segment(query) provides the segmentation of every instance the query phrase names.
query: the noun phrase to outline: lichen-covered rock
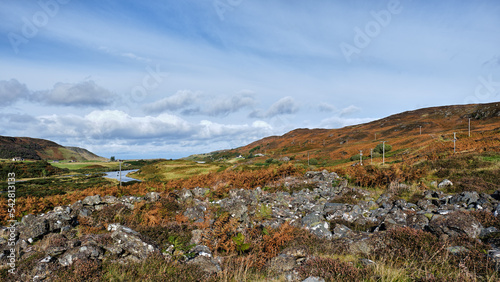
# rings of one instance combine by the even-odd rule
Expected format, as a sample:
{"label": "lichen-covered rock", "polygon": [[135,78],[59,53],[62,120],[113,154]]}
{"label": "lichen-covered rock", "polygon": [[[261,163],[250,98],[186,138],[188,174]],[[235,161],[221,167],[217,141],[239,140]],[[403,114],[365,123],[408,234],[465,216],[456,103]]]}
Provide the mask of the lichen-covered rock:
{"label": "lichen-covered rock", "polygon": [[289,247],[285,249],[281,252],[281,254],[293,257],[294,259],[299,260],[308,256],[309,255],[309,251],[307,247],[305,246],[295,246],[293,247]]}
{"label": "lichen-covered rock", "polygon": [[144,198],[145,200],[151,202],[156,202],[161,198],[160,193],[156,192],[150,192],[148,193],[144,196]]}
{"label": "lichen-covered rock", "polygon": [[119,224],[108,224],[108,231],[112,232],[111,237],[114,241],[115,245],[119,247],[128,253],[140,259],[145,259],[149,255],[156,253],[160,253],[158,247],[152,244],[146,243],[141,235],[137,232],[127,227],[123,226]]}
{"label": "lichen-covered rock", "polygon": [[308,171],[304,176],[307,178],[312,179],[316,181],[330,181],[335,180],[339,178],[339,176],[334,172],[329,173],[327,170],[322,170],[324,171]]}
{"label": "lichen-covered rock", "polygon": [[449,199],[449,203],[454,205],[455,204],[463,204],[467,205],[476,203],[480,198],[478,193],[476,192],[463,192],[461,193],[453,196]]}
{"label": "lichen-covered rock", "polygon": [[191,220],[195,222],[203,222],[204,218],[204,212],[206,211],[206,207],[199,205],[198,206],[187,208],[185,212],[182,214]]}
{"label": "lichen-covered rock", "polygon": [[450,180],[446,179],[443,180],[443,181],[438,184],[438,188],[440,188],[440,189],[448,187],[453,186],[453,184]]}
{"label": "lichen-covered rock", "polygon": [[221,271],[222,270],[220,266],[220,264],[216,259],[205,256],[200,255],[191,260],[188,261],[187,264],[197,265],[203,271],[208,274],[213,274]]}
{"label": "lichen-covered rock", "polygon": [[26,239],[30,238],[35,239],[41,237],[49,232],[49,224],[47,219],[41,216],[38,217],[34,215],[28,214],[22,218],[21,224],[22,224],[20,235],[20,237]]}
{"label": "lichen-covered rock", "polygon": [[118,198],[115,197],[110,195],[107,195],[102,198],[102,200],[103,202],[109,205],[113,205],[118,203],[119,202]]}
{"label": "lichen-covered rock", "polygon": [[417,202],[417,206],[422,210],[428,212],[436,212],[438,209],[438,207],[431,202],[433,201],[426,199],[422,199]]}
{"label": "lichen-covered rock", "polygon": [[343,219],[350,208],[349,205],[345,204],[337,203],[325,203],[323,209],[323,213],[326,219],[329,221],[337,219]]}
{"label": "lichen-covered rock", "polygon": [[245,201],[241,199],[235,198],[227,198],[220,201],[220,203],[221,207],[227,211],[231,216],[240,220],[240,221],[244,221],[248,219],[248,208]]}
{"label": "lichen-covered rock", "polygon": [[88,244],[90,245],[81,246],[70,250],[64,253],[58,260],[59,264],[62,266],[68,266],[72,265],[75,261],[80,260],[85,260],[90,259],[94,260],[103,258],[104,250],[100,247],[94,244]]}
{"label": "lichen-covered rock", "polygon": [[193,195],[193,193],[189,190],[185,188],[182,189],[182,190],[178,192],[178,196],[180,201],[187,201],[188,199],[192,199]]}
{"label": "lichen-covered rock", "polygon": [[94,206],[99,205],[104,203],[101,198],[100,195],[96,195],[92,196],[88,196],[82,200],[82,204],[85,206]]}
{"label": "lichen-covered rock", "polygon": [[321,238],[332,238],[332,234],[330,230],[329,229],[329,223],[325,221],[323,216],[319,213],[311,213],[302,218],[301,223],[304,228],[308,230],[315,235]]}
{"label": "lichen-covered rock", "polygon": [[353,234],[353,231],[344,225],[340,224],[336,224],[333,230],[333,238],[335,239],[348,237]]}
{"label": "lichen-covered rock", "polygon": [[428,228],[430,231],[438,235],[446,234],[451,237],[457,237],[463,235],[467,236],[471,238],[477,238],[480,234],[482,227],[481,223],[473,216],[464,212],[458,211],[443,215],[435,215],[429,223]]}
{"label": "lichen-covered rock", "polygon": [[324,278],[311,276],[302,281],[303,282],[325,282],[325,280],[323,279]]}
{"label": "lichen-covered rock", "polygon": [[20,239],[35,239],[40,238],[44,235],[54,232],[59,232],[65,227],[71,227],[76,225],[76,216],[73,215],[67,210],[56,212],[52,211],[45,214],[41,214],[37,216],[33,215],[27,215],[22,218],[20,230]]}
{"label": "lichen-covered rock", "polygon": [[423,230],[425,229],[429,222],[429,219],[425,214],[421,213],[415,213],[417,214],[412,214],[407,217],[406,221],[406,225],[414,229]]}
{"label": "lichen-covered rock", "polygon": [[396,227],[406,226],[407,222],[407,214],[405,213],[401,210],[397,208],[394,208],[388,213],[380,225],[379,231],[380,230],[388,230],[392,229]]}
{"label": "lichen-covered rock", "polygon": [[354,240],[350,245],[349,243],[349,248],[351,252],[357,254],[361,254],[365,256],[369,256],[374,250],[375,249],[373,245],[371,240],[368,238],[363,238],[359,240]]}
{"label": "lichen-covered rock", "polygon": [[281,254],[269,260],[267,267],[268,271],[274,274],[280,274],[291,270],[295,268],[297,265],[296,259],[294,257],[287,255]]}
{"label": "lichen-covered rock", "polygon": [[203,197],[207,196],[210,191],[210,189],[209,188],[205,188],[198,187],[191,189],[191,190],[194,196],[199,197]]}

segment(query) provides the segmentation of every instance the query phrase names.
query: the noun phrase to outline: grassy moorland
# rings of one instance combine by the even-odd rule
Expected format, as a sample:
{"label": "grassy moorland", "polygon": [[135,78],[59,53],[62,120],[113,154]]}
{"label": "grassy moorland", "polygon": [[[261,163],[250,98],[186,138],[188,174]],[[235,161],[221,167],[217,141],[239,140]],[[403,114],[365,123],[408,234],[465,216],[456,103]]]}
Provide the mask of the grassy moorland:
{"label": "grassy moorland", "polygon": [[[149,191],[165,192],[164,196],[159,202],[138,204],[134,210],[123,208],[106,208],[93,214],[91,220],[81,219],[82,223],[78,228],[79,236],[90,234],[101,234],[109,223],[119,222],[143,234],[164,248],[174,244],[179,255],[169,260],[159,257],[151,257],[144,261],[125,265],[115,262],[82,261],[70,267],[59,269],[54,275],[55,281],[71,280],[78,281],[128,281],[135,280],[158,281],[263,281],[285,281],[285,277],[268,269],[269,262],[284,249],[297,247],[305,248],[312,258],[298,268],[299,276],[304,278],[311,275],[323,277],[328,281],[498,281],[500,277],[484,254],[488,248],[484,243],[465,238],[451,238],[446,242],[428,232],[405,227],[379,233],[377,238],[384,247],[376,250],[368,257],[353,250],[347,241],[321,239],[300,228],[285,224],[277,228],[255,226],[241,230],[237,221],[233,220],[225,210],[215,208],[207,213],[205,221],[195,223],[182,214],[195,203],[186,202],[181,205],[171,192],[175,189],[202,187],[210,188],[210,193],[205,196],[208,201],[226,198],[231,188],[253,189],[258,186],[269,187],[269,191],[292,191],[282,184],[285,179],[301,176],[309,168],[300,163],[286,162],[270,162],[266,165],[244,164],[219,170],[216,165],[209,166],[183,161],[154,164],[144,167],[143,174],[160,172],[159,177],[165,177],[167,170],[177,176],[157,181],[148,181],[119,188],[114,184],[101,183],[91,187],[84,187],[61,194],[38,196],[20,195],[18,203],[19,215],[43,212],[59,205],[68,205],[89,195],[143,195]],[[409,188],[395,192],[395,197],[415,203],[423,197],[422,193],[436,179],[449,178],[457,184],[442,191],[450,193],[464,190],[491,193],[500,189],[500,153],[487,152],[478,154],[451,155],[445,158],[421,162],[407,168],[400,164],[350,167],[336,170],[353,185],[361,186],[370,192],[370,196],[346,195],[335,202],[354,204],[364,197],[376,198],[387,190],[390,182],[396,180],[409,184]],[[204,241],[218,257],[222,258],[222,271],[215,275],[208,275],[197,266],[182,263],[192,247],[189,242],[195,229],[205,230]],[[500,227],[500,220],[491,214],[473,213],[486,226]],[[271,211],[262,206],[250,217],[256,220],[269,218]],[[469,252],[464,256],[453,255],[447,249],[453,246],[464,246]],[[184,177],[194,169],[211,168],[208,173]],[[345,224],[353,230],[366,230],[367,226],[361,226],[346,222],[332,222]],[[361,263],[362,259],[369,259],[376,264],[368,267]],[[30,268],[29,261],[25,261],[19,268]],[[156,165],[164,166],[166,170],[156,169]],[[175,163],[179,164],[179,170],[172,169]],[[242,244],[237,240],[244,233]],[[243,244],[249,248],[242,249]]]}
{"label": "grassy moorland", "polygon": [[183,179],[199,175],[207,174],[226,167],[222,164],[209,163],[208,164],[185,160],[172,160],[170,161],[165,161],[145,166],[139,171],[130,175],[136,178],[143,180],[166,181],[174,179]]}
{"label": "grassy moorland", "polygon": [[[398,227],[372,234],[373,246],[340,239],[322,239],[299,227],[287,222],[277,226],[265,226],[258,224],[275,216],[273,209],[263,202],[246,210],[247,221],[254,224],[243,224],[217,202],[235,193],[232,189],[254,190],[258,187],[269,193],[281,191],[289,194],[304,189],[314,190],[302,177],[306,171],[324,169],[335,172],[343,178],[331,186],[347,180],[348,186],[365,191],[353,190],[334,199],[332,203],[355,204],[372,201],[389,192],[391,201],[403,200],[414,205],[425,198],[424,191],[431,190],[452,194],[467,191],[490,194],[500,190],[500,123],[498,117],[485,117],[479,109],[464,106],[411,112],[367,124],[336,130],[296,130],[279,137],[270,137],[241,148],[196,156],[188,160],[162,161],[131,165],[143,165],[136,176],[145,182],[119,187],[114,183],[83,181],[72,185],[51,183],[53,191],[32,187],[40,194],[19,192],[15,214],[18,220],[25,214],[46,212],[57,206],[69,205],[90,195],[143,196],[149,192],[161,192],[162,198],[156,202],[139,202],[131,209],[122,205],[106,207],[93,213],[90,218],[79,217],[76,238],[106,233],[107,224],[122,223],[155,242],[162,251],[174,248],[169,260],[161,256],[153,256],[143,261],[124,264],[109,259],[101,261],[86,260],[55,270],[50,278],[56,281],[286,281],[285,276],[271,267],[281,252],[298,248],[308,255],[296,269],[297,277],[319,276],[328,281],[500,281],[500,276],[487,253],[491,247],[488,242],[499,242],[496,234],[482,240],[465,237],[441,237],[427,231],[406,227]],[[193,229],[202,232],[200,240],[219,260],[220,272],[209,275],[198,266],[184,262],[191,256]],[[500,219],[489,212],[468,209],[464,213],[477,219],[483,227],[500,228]],[[357,233],[353,237],[367,234],[376,226],[369,222],[352,222],[336,219],[329,222],[331,229],[341,223]],[[195,221],[187,217],[188,209],[195,209],[202,203],[209,205],[203,219]],[[43,253],[32,255],[20,264],[19,271],[29,271],[43,257]],[[182,201],[178,190],[208,188],[207,193]],[[374,140],[375,133],[393,148],[385,152],[385,165],[376,149],[379,141]],[[464,120],[476,117],[471,137],[466,133]],[[0,202],[0,218],[5,222],[8,218],[6,201]],[[454,185],[437,189],[437,184],[444,179],[450,179]],[[455,153],[452,139],[454,130],[458,132]],[[407,209],[406,216],[415,216],[415,212]],[[7,278],[5,270],[0,270],[0,277]],[[364,165],[354,165],[362,157]],[[87,168],[74,165],[74,171]],[[424,132],[420,135],[420,124]],[[365,152],[361,157],[358,150]],[[431,197],[429,201],[439,200]]]}

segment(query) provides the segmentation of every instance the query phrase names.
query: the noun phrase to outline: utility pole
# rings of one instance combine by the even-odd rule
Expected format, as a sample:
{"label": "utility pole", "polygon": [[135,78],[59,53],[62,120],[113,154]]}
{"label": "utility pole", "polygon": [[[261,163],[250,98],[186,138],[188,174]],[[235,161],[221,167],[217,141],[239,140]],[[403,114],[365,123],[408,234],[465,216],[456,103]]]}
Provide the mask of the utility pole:
{"label": "utility pole", "polygon": [[454,131],[454,140],[453,138],[454,146],[454,153],[456,153],[456,139],[457,141],[456,137],[456,133]]}
{"label": "utility pole", "polygon": [[377,139],[377,134],[375,132],[375,142]]}
{"label": "utility pole", "polygon": [[385,163],[385,142],[388,142],[386,141],[381,141],[383,145],[383,166]]}
{"label": "utility pole", "polygon": [[372,164],[373,160],[373,149],[370,149],[370,155],[371,159],[370,164]]}
{"label": "utility pole", "polygon": [[119,178],[120,192],[122,188],[121,173],[121,160],[119,160],[119,172],[120,170],[119,174]]}
{"label": "utility pole", "polygon": [[363,155],[362,150],[358,150],[360,151],[360,165],[362,166],[363,165],[362,158]]}
{"label": "utility pole", "polygon": [[419,126],[420,130],[420,136],[422,133],[422,126]]}

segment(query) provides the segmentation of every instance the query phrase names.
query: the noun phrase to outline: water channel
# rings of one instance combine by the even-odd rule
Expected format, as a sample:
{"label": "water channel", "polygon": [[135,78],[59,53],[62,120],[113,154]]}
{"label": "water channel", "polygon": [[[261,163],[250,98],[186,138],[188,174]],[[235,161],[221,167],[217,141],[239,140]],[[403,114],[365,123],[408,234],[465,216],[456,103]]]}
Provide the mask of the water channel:
{"label": "water channel", "polygon": [[[139,170],[137,169],[133,170],[122,170],[121,173],[121,180],[122,182],[137,181],[141,181],[141,180],[126,176],[128,175],[126,174],[137,171]],[[120,171],[112,171],[110,172],[105,172],[106,175],[104,177],[112,179],[120,180]]]}

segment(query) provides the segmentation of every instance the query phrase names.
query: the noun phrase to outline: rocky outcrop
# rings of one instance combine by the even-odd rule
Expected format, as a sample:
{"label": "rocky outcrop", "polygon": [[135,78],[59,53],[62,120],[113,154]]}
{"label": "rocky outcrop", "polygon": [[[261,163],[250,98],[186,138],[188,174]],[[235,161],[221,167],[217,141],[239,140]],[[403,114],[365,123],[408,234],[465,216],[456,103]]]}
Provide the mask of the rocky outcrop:
{"label": "rocky outcrop", "polygon": [[466,236],[472,238],[477,238],[480,234],[483,228],[479,222],[476,218],[470,215],[460,211],[456,211],[448,214],[442,215],[434,215],[429,223],[428,228],[431,232],[435,233],[438,235],[445,235],[453,237]]}
{"label": "rocky outcrop", "polygon": [[[465,192],[450,195],[435,190],[423,191],[421,199],[412,204],[388,192],[374,199],[369,191],[347,186],[346,181],[327,171],[307,172],[303,178],[288,179],[290,183],[306,183],[309,188],[291,192],[280,191],[273,193],[266,192],[259,188],[253,190],[235,189],[229,190],[228,197],[212,202],[207,196],[210,190],[206,188],[184,189],[173,192],[171,199],[183,209],[178,213],[192,223],[213,225],[213,221],[205,223],[211,211],[227,212],[239,226],[238,233],[248,227],[268,227],[277,228],[285,222],[307,230],[317,237],[328,240],[339,240],[346,243],[351,252],[368,256],[376,249],[380,249],[379,234],[398,227],[409,227],[430,232],[442,238],[465,236],[474,239],[483,239],[487,242],[498,244],[494,236],[500,232],[494,227],[484,228],[470,212],[480,210],[498,216],[500,212],[500,193],[490,195],[474,192]],[[35,250],[44,254],[33,272],[42,277],[48,273],[47,263],[65,267],[70,266],[79,260],[103,260],[107,258],[124,263],[144,261],[148,256],[161,254],[166,259],[180,259],[184,263],[196,265],[212,274],[222,270],[220,258],[214,256],[209,248],[203,244],[203,230],[193,230],[191,241],[193,245],[189,251],[181,251],[172,245],[165,250],[160,250],[157,244],[133,229],[117,223],[108,224],[106,230],[98,234],[75,236],[80,219],[92,220],[93,213],[118,205],[132,211],[139,202],[157,203],[162,200],[162,193],[151,192],[142,197],[130,196],[120,197],[93,195],[67,206],[56,207],[52,211],[42,214],[24,216],[18,226],[16,236],[18,252],[28,255]],[[298,277],[296,270],[309,255],[307,248],[300,246],[286,249],[270,260],[266,266],[269,272],[277,274],[283,273],[288,280],[297,281]],[[0,233],[0,261],[6,259],[8,229],[2,227]],[[500,251],[493,246],[489,256],[500,264]],[[449,252],[457,255],[467,251],[459,246],[450,246]]]}
{"label": "rocky outcrop", "polygon": [[[159,250],[157,246],[143,242],[145,241],[141,234],[125,226],[118,224],[109,224],[107,230],[111,232],[110,237],[113,239],[114,243],[113,247],[117,249],[117,253],[121,253],[124,252],[129,255],[140,260],[146,259],[150,255],[157,253],[159,254]],[[123,252],[119,252],[120,248]]]}
{"label": "rocky outcrop", "polygon": [[27,215],[22,218],[21,225],[19,231],[19,238],[30,241],[42,238],[45,234],[68,230],[76,225],[76,216],[71,214],[71,208],[67,207],[57,207],[52,211],[45,214],[41,214],[37,216],[31,215]]}

